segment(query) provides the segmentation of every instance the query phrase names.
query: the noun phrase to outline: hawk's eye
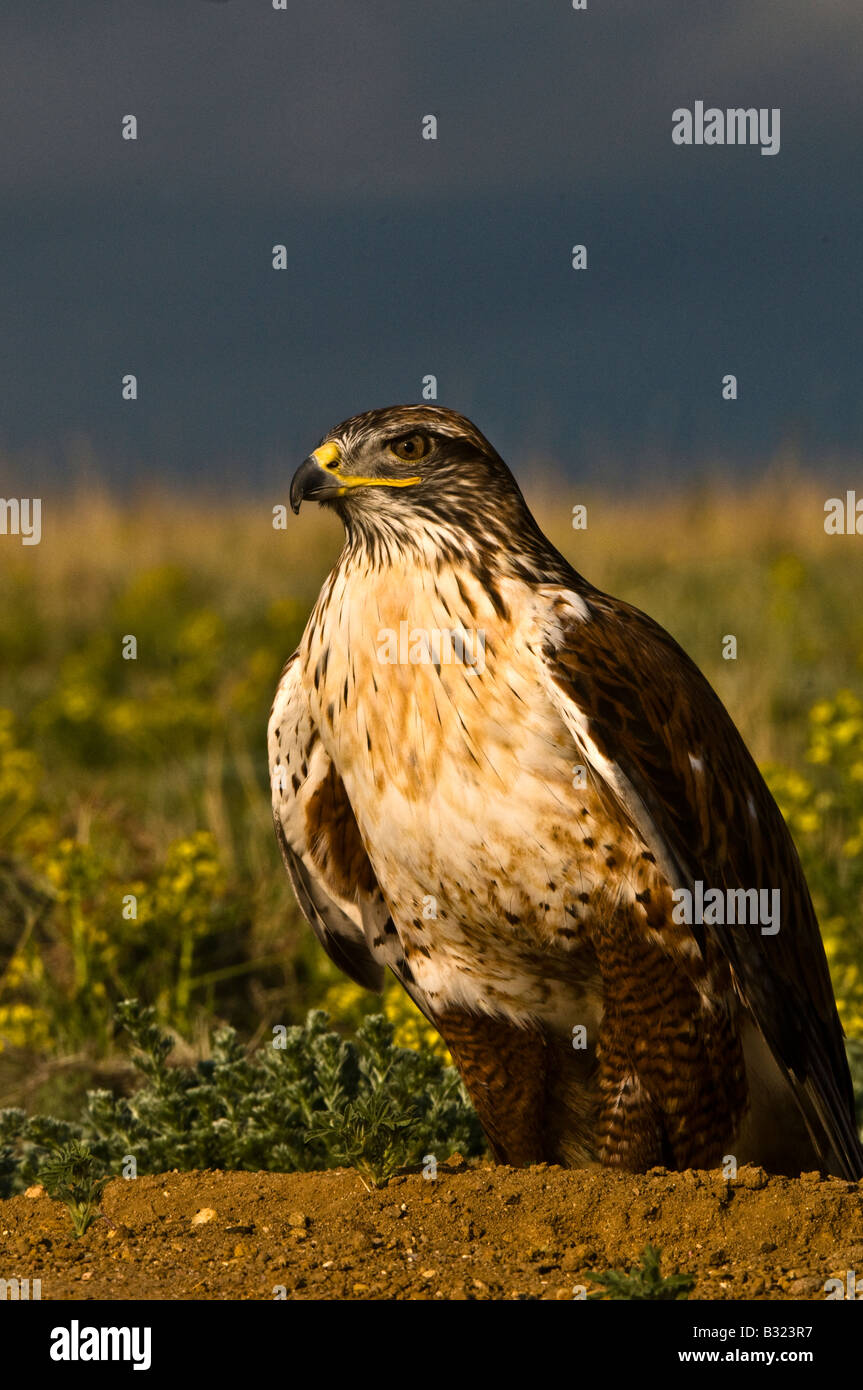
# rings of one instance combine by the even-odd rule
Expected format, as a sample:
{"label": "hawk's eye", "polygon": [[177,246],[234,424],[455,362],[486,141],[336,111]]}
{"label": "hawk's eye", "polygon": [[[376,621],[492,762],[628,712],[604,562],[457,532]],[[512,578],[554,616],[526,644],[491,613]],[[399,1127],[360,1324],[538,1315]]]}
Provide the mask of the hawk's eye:
{"label": "hawk's eye", "polygon": [[428,453],[430,445],[429,439],[424,434],[417,433],[389,442],[390,451],[402,461],[413,462],[423,457]]}

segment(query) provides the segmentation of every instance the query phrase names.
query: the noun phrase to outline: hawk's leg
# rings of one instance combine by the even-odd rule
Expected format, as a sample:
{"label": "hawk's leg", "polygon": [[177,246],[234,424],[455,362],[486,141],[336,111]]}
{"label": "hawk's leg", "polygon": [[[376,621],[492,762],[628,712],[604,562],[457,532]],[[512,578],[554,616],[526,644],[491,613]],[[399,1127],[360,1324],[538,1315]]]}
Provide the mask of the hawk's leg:
{"label": "hawk's leg", "polygon": [[598,949],[604,991],[604,1013],[598,1044],[600,1111],[598,1146],[602,1162],[637,1172],[659,1165],[677,1169],[715,1166],[737,1129],[747,1100],[741,1041],[726,1000],[731,985],[726,971],[711,969],[709,958],[702,967],[701,992],[664,949],[620,913],[612,929],[605,931]]}
{"label": "hawk's leg", "polygon": [[544,1038],[533,1029],[519,1027],[502,1018],[459,1010],[448,1010],[436,1016],[435,1022],[449,1049],[465,1084],[497,1161],[514,1166],[524,1166],[545,1160],[542,1132],[545,1104],[547,1056]]}

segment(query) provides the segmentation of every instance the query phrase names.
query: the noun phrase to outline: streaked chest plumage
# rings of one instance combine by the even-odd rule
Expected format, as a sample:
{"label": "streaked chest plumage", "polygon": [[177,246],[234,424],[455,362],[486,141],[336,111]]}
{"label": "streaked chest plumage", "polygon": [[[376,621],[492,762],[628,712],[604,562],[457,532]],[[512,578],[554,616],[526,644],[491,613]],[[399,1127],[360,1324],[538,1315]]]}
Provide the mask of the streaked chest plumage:
{"label": "streaked chest plumage", "polygon": [[655,873],[630,829],[614,821],[587,782],[577,746],[548,696],[541,675],[542,612],[528,586],[508,579],[489,592],[469,569],[341,569],[325,589],[301,645],[302,677],[314,721],[345,786],[366,848],[419,985],[428,996],[524,1014],[571,1012],[573,984],[592,976],[591,926],[627,882],[643,888]]}

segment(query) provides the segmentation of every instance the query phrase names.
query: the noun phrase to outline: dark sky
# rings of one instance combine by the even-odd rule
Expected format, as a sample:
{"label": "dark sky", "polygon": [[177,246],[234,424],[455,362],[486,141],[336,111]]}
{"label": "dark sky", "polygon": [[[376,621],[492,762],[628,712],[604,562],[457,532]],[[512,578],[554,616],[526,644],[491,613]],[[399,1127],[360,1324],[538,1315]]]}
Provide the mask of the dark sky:
{"label": "dark sky", "polygon": [[[297,461],[339,419],[374,406],[419,399],[423,374],[437,375],[440,401],[470,414],[517,469],[545,460],[585,478],[697,475],[721,467],[757,470],[785,446],[852,486],[863,437],[861,243],[863,5],[857,0],[710,0],[590,0],[582,13],[567,0],[290,0],[284,13],[267,0],[2,0],[0,7],[0,446],[8,475],[55,476],[90,459],[113,482],[165,476],[268,485],[281,460]],[[695,104],[781,108],[781,152],[771,158],[750,147],[676,147],[671,138],[673,109]],[[119,385],[125,371],[138,374],[140,400],[124,404]],[[722,402],[721,377],[736,372],[740,399]],[[588,271],[571,270],[570,247],[587,243]],[[424,114],[438,116],[438,141],[419,138]],[[138,142],[120,138],[125,114],[138,116]],[[289,269],[271,269],[273,244],[287,245]]]}

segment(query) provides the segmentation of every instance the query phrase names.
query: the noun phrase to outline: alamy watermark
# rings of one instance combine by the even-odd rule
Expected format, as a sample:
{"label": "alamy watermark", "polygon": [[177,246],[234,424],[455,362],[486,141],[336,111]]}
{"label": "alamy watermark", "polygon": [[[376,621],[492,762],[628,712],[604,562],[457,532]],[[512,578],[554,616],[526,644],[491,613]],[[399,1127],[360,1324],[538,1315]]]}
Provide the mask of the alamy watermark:
{"label": "alamy watermark", "polygon": [[706,888],[702,880],[696,880],[692,890],[685,888],[673,889],[672,896],[675,905],[672,911],[672,919],[675,923],[690,925],[724,925],[745,924],[760,925],[762,935],[776,935],[780,928],[781,889],[734,889]]}
{"label": "alamy watermark", "polygon": [[825,517],[824,522],[824,529],[827,534],[863,535],[863,495],[859,498],[854,490],[848,490],[844,497],[830,498],[824,504]]}
{"label": "alamy watermark", "polygon": [[39,545],[41,538],[41,498],[0,498],[0,535],[14,535],[19,536],[23,545]]}
{"label": "alamy watermark", "polygon": [[14,1277],[10,1278],[0,1278],[0,1302],[11,1301],[18,1301],[41,1300],[41,1278],[34,1279]]}
{"label": "alamy watermark", "polygon": [[392,628],[380,628],[377,634],[377,659],[382,664],[452,666],[461,664],[470,671],[482,672],[485,668],[485,632],[481,630],[420,628],[411,626],[404,620],[399,623],[398,631]]}
{"label": "alamy watermark", "polygon": [[678,145],[760,145],[761,155],[777,155],[780,149],[780,108],[705,108],[704,101],[694,102],[694,108],[676,108],[672,114],[672,141]]}

